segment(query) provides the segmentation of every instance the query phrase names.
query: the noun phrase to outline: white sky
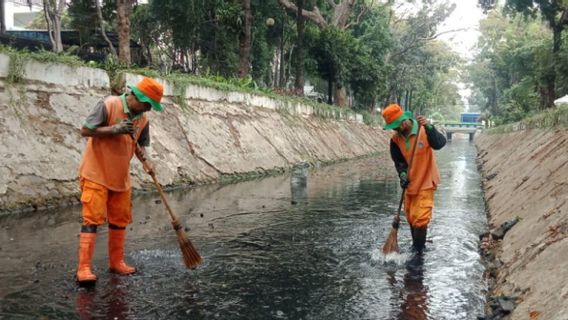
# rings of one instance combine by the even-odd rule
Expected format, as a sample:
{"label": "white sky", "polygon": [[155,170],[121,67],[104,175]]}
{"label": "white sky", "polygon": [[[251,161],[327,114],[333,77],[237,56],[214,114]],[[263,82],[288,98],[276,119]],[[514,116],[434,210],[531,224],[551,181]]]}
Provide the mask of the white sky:
{"label": "white sky", "polygon": [[[448,0],[456,4],[456,8],[443,24],[439,27],[438,32],[448,31],[446,30],[466,29],[441,35],[440,39],[448,43],[452,49],[462,56],[465,60],[472,60],[476,51],[475,47],[478,38],[480,34],[479,29],[479,21],[483,19],[484,15],[481,9],[477,6],[478,0]],[[467,110],[467,99],[471,94],[471,90],[467,88],[464,83],[458,83],[459,91]]]}
{"label": "white sky", "polygon": [[445,34],[439,37],[443,40],[450,44],[451,47],[462,56],[468,60],[474,57],[474,47],[480,34],[479,31],[479,21],[485,17],[481,9],[477,7],[478,0],[448,0],[452,3],[456,3],[456,8],[453,12],[438,30],[440,32],[450,30],[466,28],[466,30]]}
{"label": "white sky", "polygon": [[[480,34],[479,29],[479,21],[485,17],[481,9],[477,7],[478,0],[437,0],[438,4],[446,1],[456,4],[456,7],[451,14],[437,30],[438,33],[453,30],[464,29],[455,32],[445,33],[441,35],[438,39],[444,41],[450,45],[450,47],[467,61],[472,60],[476,51],[475,47],[478,38]],[[419,1],[415,1],[410,3],[406,0],[397,0],[397,11],[402,14],[408,14],[407,9],[411,11],[418,9]],[[457,83],[462,100],[466,106],[467,112],[467,99],[471,93],[464,83]]]}

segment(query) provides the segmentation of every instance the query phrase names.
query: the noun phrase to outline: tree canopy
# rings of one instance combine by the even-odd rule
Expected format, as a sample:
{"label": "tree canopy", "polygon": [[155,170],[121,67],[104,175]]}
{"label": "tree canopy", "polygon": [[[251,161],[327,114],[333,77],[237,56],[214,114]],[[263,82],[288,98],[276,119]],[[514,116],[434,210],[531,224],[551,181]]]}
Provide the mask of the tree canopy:
{"label": "tree canopy", "polygon": [[343,106],[375,112],[387,103],[398,102],[408,109],[428,113],[438,112],[454,119],[463,106],[459,97],[457,83],[460,79],[457,70],[462,62],[450,48],[438,39],[438,27],[454,9],[444,1],[414,1],[417,10],[410,14],[397,12],[399,1],[355,0],[150,0],[146,3],[127,0],[70,0],[65,15],[66,25],[80,32],[82,46],[88,47],[93,37],[102,31],[118,33],[122,45],[117,51],[119,55],[125,50],[123,39],[125,35],[140,45],[140,52],[132,53],[144,57],[133,61],[166,73],[177,72],[208,77],[241,78],[246,85],[302,95],[304,81],[315,89],[306,96]]}

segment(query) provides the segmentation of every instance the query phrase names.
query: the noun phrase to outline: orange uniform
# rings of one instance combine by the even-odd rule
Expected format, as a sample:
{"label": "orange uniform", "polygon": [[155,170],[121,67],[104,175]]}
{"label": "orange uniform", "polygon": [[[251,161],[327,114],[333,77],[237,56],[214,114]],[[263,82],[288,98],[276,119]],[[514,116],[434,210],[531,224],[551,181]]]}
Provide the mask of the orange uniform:
{"label": "orange uniform", "polygon": [[88,116],[81,130],[82,136],[89,137],[79,169],[82,209],[82,223],[79,244],[78,264],[76,278],[80,285],[94,284],[97,278],[92,269],[91,263],[97,236],[97,227],[108,219],[109,226],[108,235],[109,271],[125,275],[135,273],[137,269],[126,264],[124,260],[124,245],[126,234],[126,226],[132,222],[132,215],[130,169],[130,162],[134,154],[144,159],[144,149],[140,148],[138,153],[136,144],[146,147],[149,143],[149,121],[144,113],[150,110],[163,111],[164,109],[160,102],[163,95],[163,86],[154,79],[144,78],[135,86],[129,86],[130,92],[121,96],[111,96],[100,102]]}
{"label": "orange uniform", "polygon": [[[131,215],[131,196],[130,163],[135,151],[135,144],[148,123],[147,115],[143,114],[132,121],[136,129],[133,137],[129,135],[119,135],[103,138],[89,138],[80,166],[79,172],[82,194],[81,199],[83,206],[83,225],[100,225],[104,223],[108,212],[112,213],[108,217],[109,223],[123,228],[132,221]],[[124,96],[109,96],[104,101],[104,109],[106,116],[106,122],[98,126],[111,126],[125,119],[130,119]]]}
{"label": "orange uniform", "polygon": [[[432,217],[432,212],[434,200],[434,192],[440,182],[440,177],[433,150],[430,140],[435,133],[439,134],[434,128],[428,129],[424,127],[420,127],[420,132],[412,166],[407,174],[410,182],[406,190],[404,204],[407,220],[412,227],[417,228],[421,228],[428,225]],[[416,140],[418,129],[418,125],[414,122],[413,128],[411,133],[407,138],[397,133],[391,139],[391,154],[399,172],[405,171],[412,155],[412,148]],[[438,139],[436,141],[436,149],[440,148]],[[428,130],[435,131],[429,133]]]}

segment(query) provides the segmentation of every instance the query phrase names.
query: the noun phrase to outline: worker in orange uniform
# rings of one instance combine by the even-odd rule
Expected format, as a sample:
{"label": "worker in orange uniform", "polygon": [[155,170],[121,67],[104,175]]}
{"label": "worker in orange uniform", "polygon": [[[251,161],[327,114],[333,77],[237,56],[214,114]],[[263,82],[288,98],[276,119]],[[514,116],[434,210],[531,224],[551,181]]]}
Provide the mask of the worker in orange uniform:
{"label": "worker in orange uniform", "polygon": [[[401,188],[406,189],[404,200],[404,208],[407,220],[411,228],[413,246],[419,254],[424,250],[425,246],[428,225],[431,220],[434,200],[434,193],[440,182],[440,177],[433,150],[440,150],[446,143],[446,138],[423,116],[419,116],[413,119],[411,112],[404,112],[398,104],[390,104],[383,110],[382,115],[386,123],[383,129],[392,129],[396,131],[390,141],[390,152],[399,176]],[[412,166],[408,173],[408,166],[412,153],[412,149],[418,136],[418,140]]]}
{"label": "worker in orange uniform", "polygon": [[[82,222],[79,245],[79,259],[76,277],[79,284],[94,284],[97,278],[92,270],[91,262],[95,246],[97,227],[108,221],[108,236],[109,268],[110,272],[126,275],[136,272],[136,268],[126,264],[124,260],[124,242],[126,234],[126,226],[132,222],[131,197],[130,162],[134,154],[141,160],[145,160],[145,147],[150,144],[149,121],[145,112],[150,110],[163,111],[164,107],[160,104],[163,94],[163,86],[152,78],[144,78],[135,86],[129,86],[129,92],[119,96],[110,96],[99,102],[87,117],[81,129],[81,136],[89,137],[79,169],[82,209]],[[136,143],[141,146],[137,152]],[[148,166],[147,171],[152,172],[152,168]]]}

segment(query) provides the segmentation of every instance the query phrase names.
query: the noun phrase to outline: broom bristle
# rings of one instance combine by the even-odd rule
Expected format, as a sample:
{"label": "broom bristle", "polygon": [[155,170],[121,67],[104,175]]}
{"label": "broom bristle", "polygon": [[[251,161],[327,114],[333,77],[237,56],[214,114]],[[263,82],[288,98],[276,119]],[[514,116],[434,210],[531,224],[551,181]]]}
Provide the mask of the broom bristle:
{"label": "broom bristle", "polygon": [[187,268],[194,269],[202,263],[202,258],[195,247],[188,238],[185,233],[184,229],[177,229],[176,232],[178,239],[184,262]]}
{"label": "broom bristle", "polygon": [[397,239],[397,235],[398,229],[396,228],[392,228],[386,242],[383,247],[383,252],[385,255],[387,254],[396,252],[397,253],[399,252],[399,248]]}

